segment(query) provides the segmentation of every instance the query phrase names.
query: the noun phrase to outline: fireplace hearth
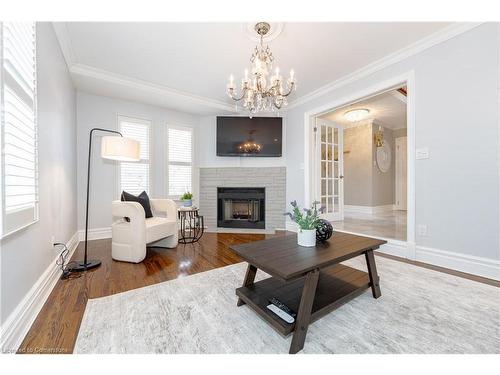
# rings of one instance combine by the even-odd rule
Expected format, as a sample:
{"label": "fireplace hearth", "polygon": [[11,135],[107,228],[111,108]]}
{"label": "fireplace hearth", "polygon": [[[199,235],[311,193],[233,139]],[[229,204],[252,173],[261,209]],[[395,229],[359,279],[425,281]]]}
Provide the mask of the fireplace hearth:
{"label": "fireplace hearth", "polygon": [[217,199],[218,203],[217,216],[217,226],[224,228],[236,228],[265,229],[265,188],[245,188],[219,187],[217,190]]}

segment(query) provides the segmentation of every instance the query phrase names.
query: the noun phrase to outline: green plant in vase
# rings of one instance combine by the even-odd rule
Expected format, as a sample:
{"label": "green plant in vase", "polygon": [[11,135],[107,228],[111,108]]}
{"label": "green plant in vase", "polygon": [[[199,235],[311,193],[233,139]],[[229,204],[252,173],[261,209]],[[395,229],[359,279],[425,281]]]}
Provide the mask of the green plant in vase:
{"label": "green plant in vase", "polygon": [[183,201],[183,206],[187,207],[191,207],[192,205],[192,201],[193,195],[190,191],[186,192],[181,196],[181,201]]}
{"label": "green plant in vase", "polygon": [[316,242],[316,228],[320,220],[320,214],[324,212],[324,207],[316,208],[320,202],[316,201],[313,202],[310,209],[304,207],[302,211],[295,200],[290,203],[293,208],[291,212],[284,213],[294,222],[298,225],[299,229],[297,238],[299,246],[315,246]]}

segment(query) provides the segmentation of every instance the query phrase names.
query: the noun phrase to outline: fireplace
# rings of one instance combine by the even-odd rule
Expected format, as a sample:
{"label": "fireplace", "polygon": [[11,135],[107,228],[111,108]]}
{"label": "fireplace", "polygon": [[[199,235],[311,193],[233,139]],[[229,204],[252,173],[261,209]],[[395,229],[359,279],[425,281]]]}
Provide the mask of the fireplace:
{"label": "fireplace", "polygon": [[234,228],[265,229],[265,188],[237,188],[219,187],[217,190],[217,227]]}

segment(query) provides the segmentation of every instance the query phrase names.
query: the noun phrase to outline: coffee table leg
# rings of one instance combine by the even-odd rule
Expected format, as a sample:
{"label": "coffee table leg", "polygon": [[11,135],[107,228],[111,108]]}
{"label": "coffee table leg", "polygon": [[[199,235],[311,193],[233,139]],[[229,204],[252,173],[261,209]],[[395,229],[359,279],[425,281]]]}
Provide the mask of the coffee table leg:
{"label": "coffee table leg", "polygon": [[379,277],[377,272],[375,260],[373,252],[373,250],[368,250],[365,254],[370,281],[371,288],[372,290],[372,294],[374,298],[378,298],[381,296],[381,292],[379,282]]}
{"label": "coffee table leg", "polygon": [[319,268],[308,273],[306,276],[296,321],[295,328],[289,352],[290,354],[294,354],[303,349],[309,323],[310,323],[311,313],[314,300],[319,277]]}
{"label": "coffee table leg", "polygon": [[[243,284],[243,287],[247,287],[253,284],[256,275],[257,269],[256,267],[250,264],[248,264],[248,265],[245,277]],[[240,306],[245,304],[245,302],[239,298],[238,299],[237,306]]]}

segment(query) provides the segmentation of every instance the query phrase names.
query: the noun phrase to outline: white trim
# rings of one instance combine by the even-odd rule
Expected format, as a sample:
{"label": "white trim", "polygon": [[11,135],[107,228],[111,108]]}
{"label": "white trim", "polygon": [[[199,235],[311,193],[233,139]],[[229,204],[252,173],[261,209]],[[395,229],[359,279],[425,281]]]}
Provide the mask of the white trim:
{"label": "white trim", "polygon": [[69,69],[71,75],[76,75],[84,77],[91,78],[128,88],[134,90],[150,93],[161,97],[174,96],[184,99],[189,100],[193,106],[200,105],[207,106],[212,108],[231,112],[235,112],[235,107],[225,102],[204,97],[150,82],[137,79],[96,68],[82,64],[73,64]]}
{"label": "white trim", "polygon": [[[370,236],[371,238],[375,238],[387,241],[387,244],[382,245],[377,251],[391,255],[397,256],[403,258],[408,258],[408,249],[410,244],[406,242],[393,239],[386,238],[374,236]],[[298,228],[297,224],[287,219],[286,224],[286,230],[293,232],[298,232]],[[365,236],[367,235],[344,230],[340,230],[335,228],[335,222],[332,222],[333,227],[335,232],[346,233],[361,236]]]}
{"label": "white trim", "polygon": [[59,43],[60,47],[68,69],[77,61],[76,55],[72,45],[71,41],[67,27],[67,22],[53,22],[52,25]]}
{"label": "white trim", "polygon": [[[3,57],[3,51],[0,53],[2,58],[0,66],[1,73],[0,76],[0,104],[1,108],[0,113],[0,179],[0,240],[25,229],[38,222],[40,217],[39,186],[39,135],[38,112],[38,52],[37,54],[38,39],[37,22],[30,22],[33,29],[34,70],[33,71],[34,87],[33,96],[29,98],[32,100],[34,140],[33,152],[34,154],[34,170],[35,174],[33,184],[35,192],[34,200],[31,202],[33,207],[27,207],[9,212],[7,212],[5,191],[6,187],[5,178],[4,147],[5,137],[4,130],[5,118],[4,103],[5,97]],[[3,41],[3,23],[0,21],[0,45]],[[29,106],[23,93],[22,100],[25,105]],[[19,94],[18,90],[11,87],[16,94]],[[13,80],[17,82],[18,80],[11,75]],[[24,220],[28,217],[32,217],[32,219]]]}
{"label": "white trim", "polygon": [[[38,315],[60,277],[61,271],[59,267],[55,263],[59,256],[59,254],[51,263],[26,295],[9,316],[1,327],[1,341],[0,345],[3,353],[15,353]],[[67,259],[70,259],[78,245],[78,233],[76,232],[67,243],[69,251]]]}
{"label": "white trim", "polygon": [[[93,240],[103,239],[107,239],[112,237],[112,234],[111,227],[107,227],[105,228],[99,228],[89,229],[88,232],[88,241]],[[85,239],[85,231],[86,230],[82,229],[78,231],[78,235],[79,241],[84,241]]]}
{"label": "white trim", "polygon": [[409,244],[406,243],[402,241],[400,241],[388,239],[386,244],[380,246],[380,247],[377,251],[381,252],[382,253],[391,255],[396,256],[402,258],[407,258],[409,257],[408,250]]}
{"label": "white trim", "polygon": [[[386,92],[402,85],[406,84],[408,91],[407,102],[407,150],[408,154],[407,159],[407,171],[408,175],[407,182],[407,242],[411,244],[415,244],[415,99],[416,93],[415,74],[412,70],[402,74],[391,78],[368,87],[355,93],[322,105],[304,113],[304,201],[307,202],[311,200],[311,170],[310,161],[312,156],[311,151],[310,129],[314,122],[315,117],[319,116],[334,109]],[[413,252],[409,251],[408,255],[413,257]]]}
{"label": "white trim", "polygon": [[[407,96],[398,91],[391,91],[390,94],[392,96],[400,101],[406,105],[407,103]],[[397,130],[395,129],[390,129],[393,130]]]}
{"label": "white trim", "polygon": [[[236,113],[234,106],[225,102],[204,97],[149,82],[139,80],[126,76],[119,75],[89,66],[77,63],[77,57],[73,47],[66,23],[62,22],[54,22],[53,26],[68,68],[72,74],[76,74],[117,84],[128,87],[132,89],[141,90],[159,95],[175,95],[199,103],[216,109],[220,109]],[[298,98],[289,104],[286,110],[296,107],[357,80],[367,76],[441,43],[483,24],[479,23],[455,23],[409,45],[368,65]]]}
{"label": "white trim", "polygon": [[[463,254],[432,248],[421,246],[417,246],[413,243],[388,238],[373,236],[370,237],[387,241],[387,243],[381,246],[377,251],[402,258],[406,258],[441,267],[480,276],[496,280],[500,280],[500,261],[492,259]],[[286,230],[296,232],[297,228],[296,224],[290,221],[286,221]],[[348,231],[335,229],[335,224],[333,221],[334,231],[339,232],[363,236],[364,234]]]}
{"label": "white trim", "polygon": [[417,54],[436,45],[444,42],[452,38],[468,31],[482,24],[483,23],[455,23],[433,34],[380,59],[362,68],[340,78],[296,99],[287,106],[288,110],[320,97],[326,94],[385,68]]}
{"label": "white trim", "polygon": [[439,249],[421,246],[416,246],[416,260],[421,262],[476,275],[496,280],[500,280],[500,261],[492,259],[457,253]]}
{"label": "white trim", "polygon": [[395,209],[395,205],[393,204],[388,204],[390,205],[372,206],[368,206],[348,205],[344,205],[344,211],[347,213],[352,213],[373,214],[394,211]]}

